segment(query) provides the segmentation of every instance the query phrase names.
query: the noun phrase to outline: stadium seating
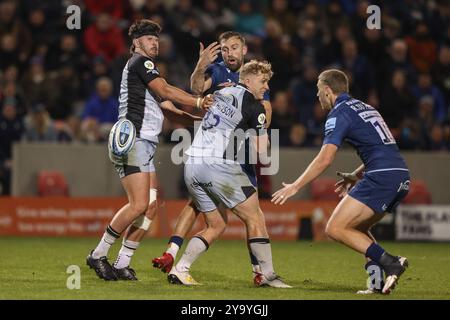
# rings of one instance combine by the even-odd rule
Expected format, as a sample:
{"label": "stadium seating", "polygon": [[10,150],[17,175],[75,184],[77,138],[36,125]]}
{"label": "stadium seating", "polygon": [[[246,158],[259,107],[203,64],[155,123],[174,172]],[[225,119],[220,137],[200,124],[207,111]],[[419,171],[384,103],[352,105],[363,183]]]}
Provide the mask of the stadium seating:
{"label": "stadium seating", "polygon": [[402,203],[407,204],[431,204],[432,202],[431,192],[429,190],[426,184],[423,180],[412,180],[411,183],[409,192],[407,196]]}
{"label": "stadium seating", "polygon": [[41,170],[38,175],[38,192],[39,196],[43,197],[50,196],[69,196],[68,185],[65,176],[61,172],[52,170]]}

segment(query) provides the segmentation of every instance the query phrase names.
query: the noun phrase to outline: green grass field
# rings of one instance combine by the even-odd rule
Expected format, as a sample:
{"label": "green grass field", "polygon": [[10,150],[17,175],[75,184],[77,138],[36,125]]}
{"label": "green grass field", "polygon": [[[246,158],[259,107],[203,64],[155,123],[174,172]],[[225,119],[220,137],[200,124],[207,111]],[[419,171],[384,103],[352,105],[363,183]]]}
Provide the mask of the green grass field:
{"label": "green grass field", "polygon": [[[94,272],[85,265],[85,256],[97,244],[97,239],[55,238],[5,238],[0,238],[0,299],[180,299],[184,300],[195,299],[256,299],[450,299],[450,243],[382,243],[386,249],[395,254],[401,254],[409,258],[410,268],[402,277],[399,285],[395,292],[388,296],[375,295],[361,296],[354,294],[357,290],[365,287],[366,275],[363,269],[364,262],[361,256],[343,246],[329,242],[323,243],[301,242],[276,242],[272,243],[275,267],[277,271],[289,284],[294,285],[294,289],[254,288],[252,284],[251,272],[247,251],[243,241],[220,241],[211,247],[192,268],[192,276],[204,285],[197,287],[186,287],[170,285],[165,274],[153,268],[150,263],[151,258],[162,253],[166,244],[166,240],[146,239],[133,258],[132,265],[135,269],[140,282],[106,282],[97,278]],[[69,290],[66,286],[67,276],[66,270],[69,265],[79,265],[81,269],[81,290]],[[120,245],[118,242],[109,253],[113,261]]]}

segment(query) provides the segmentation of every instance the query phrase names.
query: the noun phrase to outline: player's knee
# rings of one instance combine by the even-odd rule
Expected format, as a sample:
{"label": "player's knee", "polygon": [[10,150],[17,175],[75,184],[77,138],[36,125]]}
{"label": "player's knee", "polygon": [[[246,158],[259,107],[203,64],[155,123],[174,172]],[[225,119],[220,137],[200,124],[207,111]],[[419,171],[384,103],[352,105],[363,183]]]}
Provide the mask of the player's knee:
{"label": "player's knee", "polygon": [[218,218],[219,219],[215,219],[208,224],[208,228],[213,230],[214,234],[219,235],[225,230],[226,224],[223,220]]}
{"label": "player's knee", "polygon": [[328,223],[325,229],[325,234],[330,238],[334,240],[339,240],[340,236],[340,228],[333,223]]}
{"label": "player's knee", "polygon": [[130,203],[130,208],[134,215],[138,216],[138,215],[146,213],[149,205],[147,201],[137,200],[139,201],[137,201]]}

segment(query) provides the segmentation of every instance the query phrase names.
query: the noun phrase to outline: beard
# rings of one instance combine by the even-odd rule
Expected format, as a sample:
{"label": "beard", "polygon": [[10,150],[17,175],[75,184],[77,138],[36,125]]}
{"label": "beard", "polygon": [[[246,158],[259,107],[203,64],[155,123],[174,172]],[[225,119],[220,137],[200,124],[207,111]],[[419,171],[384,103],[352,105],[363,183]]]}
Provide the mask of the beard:
{"label": "beard", "polygon": [[229,64],[228,61],[225,61],[226,66],[232,71],[235,72],[242,66],[242,62],[243,62],[241,58],[241,60],[235,59],[234,58],[235,62],[234,64]]}

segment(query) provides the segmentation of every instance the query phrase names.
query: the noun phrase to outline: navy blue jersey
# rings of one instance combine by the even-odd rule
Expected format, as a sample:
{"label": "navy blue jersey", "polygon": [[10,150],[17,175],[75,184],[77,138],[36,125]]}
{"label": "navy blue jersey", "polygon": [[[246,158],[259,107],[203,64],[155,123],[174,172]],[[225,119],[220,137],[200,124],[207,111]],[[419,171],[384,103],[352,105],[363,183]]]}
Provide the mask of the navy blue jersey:
{"label": "navy blue jersey", "polygon": [[[212,93],[217,90],[224,88],[217,86],[222,83],[231,82],[237,84],[239,83],[239,72],[233,72],[227,67],[223,61],[219,62],[216,62],[208,66],[205,72],[207,74],[211,77],[212,82],[211,87],[206,93]],[[263,99],[269,101],[270,99],[268,90],[264,95]]]}
{"label": "navy blue jersey", "polygon": [[344,140],[354,147],[365,166],[365,172],[394,170],[396,169],[407,170],[406,164],[403,158],[400,154],[397,144],[388,127],[379,112],[371,106],[360,101],[352,98],[347,94],[340,94],[336,100],[335,105],[328,115],[325,127],[325,135],[323,144],[333,144],[339,147]]}

